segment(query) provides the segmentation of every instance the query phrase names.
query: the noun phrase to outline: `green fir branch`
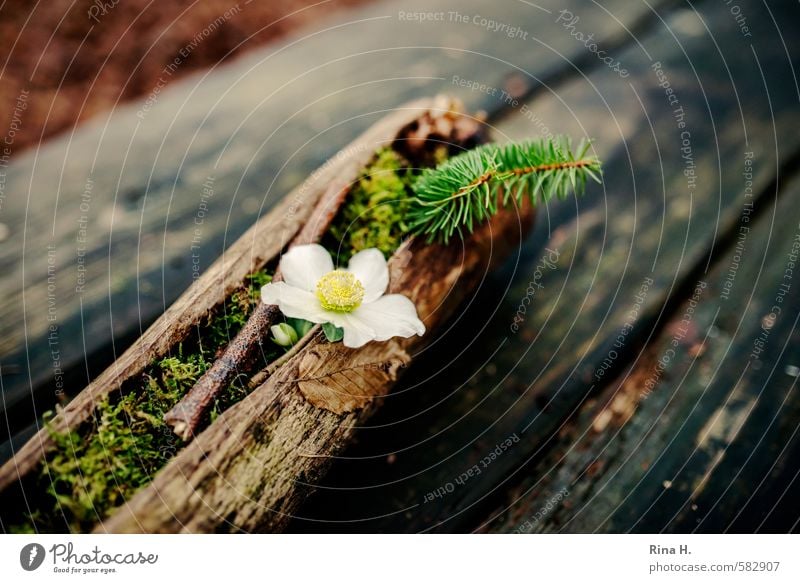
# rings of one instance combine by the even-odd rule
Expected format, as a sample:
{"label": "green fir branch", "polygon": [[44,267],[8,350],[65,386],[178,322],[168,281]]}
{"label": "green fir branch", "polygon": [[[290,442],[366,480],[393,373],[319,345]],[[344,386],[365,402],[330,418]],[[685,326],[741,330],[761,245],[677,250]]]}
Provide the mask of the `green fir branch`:
{"label": "green fir branch", "polygon": [[[462,236],[464,230],[471,232],[478,225],[486,221],[498,211],[498,204],[507,205],[513,198],[519,206],[528,198],[534,204],[548,201],[555,196],[563,199],[571,192],[582,194],[589,178],[600,183],[601,172],[600,163],[595,156],[586,156],[591,142],[582,142],[574,151],[568,138],[560,137],[553,139],[531,140],[503,145],[487,144],[453,157],[433,169],[425,170],[413,184],[414,195],[409,211],[410,227],[413,232],[427,236],[429,241],[439,240],[445,243],[455,234]],[[498,200],[502,188],[502,201]]]}

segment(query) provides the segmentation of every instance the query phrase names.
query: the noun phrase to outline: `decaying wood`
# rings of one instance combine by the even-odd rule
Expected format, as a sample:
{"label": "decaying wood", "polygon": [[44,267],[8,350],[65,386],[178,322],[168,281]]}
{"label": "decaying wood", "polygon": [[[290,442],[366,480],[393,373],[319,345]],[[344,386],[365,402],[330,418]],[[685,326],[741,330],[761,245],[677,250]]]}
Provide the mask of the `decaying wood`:
{"label": "decaying wood", "polygon": [[250,391],[262,385],[271,374],[272,374],[281,366],[307,345],[318,331],[323,328],[318,324],[313,326],[310,330],[291,347],[291,349],[275,360],[250,378],[247,386]]}
{"label": "decaying wood", "polygon": [[[255,271],[277,256],[290,240],[303,228],[313,224],[312,212],[317,202],[329,186],[338,181],[352,181],[369,161],[377,148],[392,143],[403,129],[427,114],[432,107],[441,107],[443,103],[425,99],[410,103],[388,115],[365,132],[344,151],[347,155],[337,157],[314,173],[311,178],[292,192],[270,213],[262,218],[235,243],[118,359],[64,408],[59,410],[52,420],[52,429],[58,432],[76,428],[89,419],[97,403],[122,387],[124,383],[141,375],[151,362],[166,355],[233,292],[244,284],[246,275]],[[7,462],[0,469],[0,493],[18,482],[35,469],[54,444],[46,428],[36,434]]]}
{"label": "decaying wood", "polygon": [[[270,327],[275,324],[280,314],[277,305],[267,305],[259,302],[243,327],[211,367],[182,399],[163,418],[185,442],[191,439],[217,396],[240,374],[248,374],[252,369],[259,355],[263,353],[263,342],[269,342]],[[353,181],[345,182],[338,176],[327,188],[325,194],[320,198],[308,220],[288,247],[319,242],[344,201]],[[275,282],[283,280],[279,267],[272,278]]]}
{"label": "decaying wood", "polygon": [[[164,468],[165,477],[134,497],[146,502],[166,486],[179,485],[170,472],[187,464],[204,480],[179,496],[192,504],[210,494],[226,497],[209,476],[224,477],[220,462],[236,472],[241,468],[231,460],[260,460],[239,477],[245,491],[251,483],[263,492],[256,499],[273,501],[269,506],[282,509],[294,508],[307,494],[301,484],[319,479],[327,465],[328,456],[346,444],[356,418],[365,418],[377,405],[376,399],[387,393],[420,342],[418,338],[372,344],[357,351],[326,344],[318,327],[303,345],[288,355],[282,367],[263,370],[266,381],[246,399],[247,406],[234,406],[201,434],[197,444],[185,449]],[[481,141],[477,121],[456,113],[459,105],[447,98],[412,103],[378,123],[347,149],[348,154],[323,167],[271,213],[244,235],[127,353],[55,417],[52,428],[58,431],[76,428],[89,420],[95,404],[138,377],[153,360],[165,356],[233,292],[244,284],[246,275],[275,259],[288,242],[318,236],[319,225],[328,224],[347,185],[352,184],[377,149],[391,143],[414,158],[421,146],[409,137],[426,130],[432,143],[450,143],[456,150]],[[530,209],[524,213],[510,212],[471,236],[466,243],[445,248],[406,243],[390,262],[392,290],[416,298],[430,331],[451,312],[491,261],[496,260],[530,226]],[[0,470],[0,492],[22,479],[39,465],[52,443],[48,433],[42,432]],[[269,507],[260,502],[255,508],[230,495],[231,512],[251,518],[236,523],[247,529],[279,527],[266,519]],[[193,530],[225,529],[229,521],[214,512]],[[113,516],[99,529],[126,530],[126,512],[117,520]],[[142,529],[171,531],[189,523],[182,519]],[[246,431],[248,438],[229,441],[232,424]],[[286,459],[286,451],[304,460],[315,460],[298,466]],[[207,444],[211,443],[218,457],[209,459]],[[323,196],[334,205],[317,204]],[[164,518],[154,509],[153,520]],[[212,294],[217,287],[224,293]]]}
{"label": "decaying wood", "polygon": [[516,247],[532,223],[533,211],[527,207],[521,213],[514,209],[502,212],[464,241],[456,241],[445,247],[414,241],[399,250],[390,262],[391,291],[411,297],[428,330],[425,336],[369,343],[357,350],[325,342],[321,332],[244,400],[230,408],[192,442],[157,475],[155,481],[96,529],[101,532],[168,532],[279,531],[324,474],[335,455],[347,444],[354,430],[371,415],[417,350],[434,337],[434,331],[474,289],[490,269]]}
{"label": "decaying wood", "polygon": [[[187,442],[193,437],[214,400],[238,375],[250,373],[259,354],[263,354],[262,343],[269,340],[270,328],[277,320],[279,313],[277,306],[264,305],[259,303],[243,328],[230,343],[222,354],[182,400],[165,415],[165,420],[180,438]],[[399,148],[420,164],[429,165],[433,163],[432,149],[428,147],[431,143],[470,147],[481,141],[481,124],[477,118],[452,114],[459,107],[446,98],[440,98],[434,110],[427,111],[406,127],[402,135],[398,136]],[[319,242],[341,207],[357,178],[357,174],[336,177],[329,185],[325,193],[314,206],[313,212],[300,231],[292,240],[289,247]],[[272,281],[280,281],[282,276],[277,268]]]}

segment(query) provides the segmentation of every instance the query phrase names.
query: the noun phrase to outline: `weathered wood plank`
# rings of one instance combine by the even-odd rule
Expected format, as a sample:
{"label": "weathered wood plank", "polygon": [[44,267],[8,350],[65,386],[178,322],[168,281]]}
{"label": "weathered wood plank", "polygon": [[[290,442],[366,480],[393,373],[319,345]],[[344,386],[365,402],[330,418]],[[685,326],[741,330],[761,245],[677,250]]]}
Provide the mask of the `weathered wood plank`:
{"label": "weathered wood plank", "polygon": [[[429,3],[401,1],[380,3],[342,16],[323,31],[308,30],[291,40],[175,84],[158,95],[151,106],[127,104],[32,153],[16,158],[5,173],[0,220],[13,230],[0,249],[0,356],[4,409],[14,434],[60,398],[73,395],[129,345],[221,252],[306,175],[387,110],[411,98],[451,90],[460,91],[470,109],[500,110],[506,104],[495,96],[453,85],[454,76],[521,93],[573,70],[570,62],[587,63],[595,58],[553,22],[562,8],[577,11],[582,2],[503,3],[490,6],[478,1]],[[581,20],[608,48],[632,42],[631,33],[655,18],[647,7],[616,0],[604,6],[619,19],[614,21],[600,6],[580,8]],[[447,21],[421,23],[407,20],[400,13],[437,10],[447,14]],[[487,19],[520,27],[520,39],[490,29]],[[468,16],[468,21],[450,20],[449,11]]]}
{"label": "weathered wood plank", "polygon": [[741,221],[732,244],[719,251],[712,270],[701,278],[661,332],[642,351],[637,363],[578,411],[577,420],[562,432],[555,446],[508,499],[508,509],[491,516],[485,526],[496,531],[637,532],[786,532],[797,528],[800,511],[794,501],[798,492],[796,459],[800,451],[798,381],[800,374],[798,256],[800,252],[800,219],[794,211],[800,202],[800,180],[795,179],[779,199],[762,200],[758,223]]}
{"label": "weathered wood plank", "polygon": [[[603,67],[559,87],[558,95],[543,96],[528,105],[553,131],[596,138],[595,148],[604,163],[604,186],[576,202],[550,205],[541,215],[535,236],[505,271],[489,281],[462,325],[444,338],[448,345],[430,353],[427,366],[414,369],[392,405],[360,432],[361,443],[342,456],[314,502],[296,515],[296,530],[463,531],[478,527],[508,489],[526,473],[526,463],[550,448],[563,422],[593,393],[622,371],[660,320],[662,311],[675,308],[668,298],[706,267],[707,255],[720,231],[736,223],[741,212],[745,153],[753,151],[753,192],[761,192],[771,183],[776,169],[800,148],[800,138],[794,130],[798,100],[791,64],[797,70],[797,39],[787,39],[789,54],[776,39],[775,21],[787,23],[796,17],[797,6],[770,6],[776,21],[759,6],[752,6],[752,38],[745,38],[724,4],[707,2],[695,5],[703,19],[684,9],[665,17],[665,23],[617,56],[631,74],[625,79]],[[497,124],[499,135],[517,138],[540,133],[540,125],[523,117],[521,106]],[[659,61],[686,117],[677,117],[653,65]],[[520,442],[491,459],[478,475],[462,476],[513,435]],[[684,173],[688,165],[681,152],[683,131],[688,129],[696,183]],[[631,322],[631,307],[647,279],[652,279],[640,308]],[[531,297],[516,333],[511,327],[525,297]],[[711,53],[704,23],[708,25],[723,53]],[[628,322],[634,325],[617,348],[613,345]],[[604,362],[614,348],[618,356],[605,366]],[[425,502],[442,487],[449,490]]]}

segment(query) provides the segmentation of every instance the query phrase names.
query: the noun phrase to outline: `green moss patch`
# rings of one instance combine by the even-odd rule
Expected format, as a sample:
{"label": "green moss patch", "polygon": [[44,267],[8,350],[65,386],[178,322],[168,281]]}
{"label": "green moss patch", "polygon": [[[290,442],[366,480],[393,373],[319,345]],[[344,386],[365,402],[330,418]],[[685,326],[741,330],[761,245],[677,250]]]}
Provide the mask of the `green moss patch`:
{"label": "green moss patch", "polygon": [[336,253],[338,264],[345,264],[356,252],[369,248],[379,248],[387,258],[396,250],[410,229],[405,218],[408,210],[411,184],[414,174],[408,161],[390,147],[378,151],[372,163],[365,168],[349,195],[348,201],[335,218],[326,236],[325,247]]}
{"label": "green moss patch", "polygon": [[[153,363],[133,386],[98,403],[91,420],[78,429],[61,433],[50,431],[55,445],[36,477],[35,489],[45,495],[35,511],[22,517],[18,523],[8,527],[12,532],[63,531],[66,527],[75,532],[87,531],[151,481],[155,475],[184,445],[163,420],[164,414],[172,408],[212,364],[217,353],[237,334],[260,297],[260,287],[272,280],[269,272],[261,271],[248,276],[249,286],[233,293],[219,310],[197,331],[199,340],[180,343],[176,353]],[[209,421],[213,421],[225,410],[248,394],[245,380],[237,378],[213,404]],[[279,346],[270,346],[269,360],[276,358],[284,351]]]}
{"label": "green moss patch", "polygon": [[41,471],[41,480],[47,484],[47,492],[54,500],[54,511],[62,513],[74,530],[83,530],[107,516],[110,510],[118,506],[153,479],[153,475],[181,448],[181,442],[163,420],[163,415],[171,409],[211,364],[199,353],[164,358],[149,369],[145,381],[138,391],[129,392],[113,403],[108,399],[101,402],[95,410],[91,430],[88,436],[76,431],[63,433],[51,432],[56,447]]}

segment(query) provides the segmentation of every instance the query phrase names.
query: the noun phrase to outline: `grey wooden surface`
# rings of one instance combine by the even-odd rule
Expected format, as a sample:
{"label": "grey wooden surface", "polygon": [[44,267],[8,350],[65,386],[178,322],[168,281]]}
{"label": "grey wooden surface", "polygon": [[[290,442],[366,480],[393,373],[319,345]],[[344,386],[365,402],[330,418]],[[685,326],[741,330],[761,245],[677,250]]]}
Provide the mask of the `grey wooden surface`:
{"label": "grey wooden surface", "polygon": [[[538,460],[557,445],[574,445],[563,433],[570,429],[573,417],[633,363],[679,309],[695,282],[712,267],[711,254],[729,262],[736,241],[730,239],[745,205],[744,153],[753,151],[752,190],[758,212],[769,213],[769,203],[777,197],[775,176],[793,172],[798,158],[798,92],[794,80],[796,40],[786,38],[788,53],[778,41],[774,22],[764,8],[753,4],[753,38],[744,38],[723,4],[697,3],[698,16],[686,8],[673,11],[619,55],[632,74],[623,82],[603,66],[563,83],[554,95],[538,96],[529,104],[554,130],[596,137],[596,149],[605,163],[605,182],[582,200],[556,204],[540,215],[538,229],[515,263],[489,281],[473,316],[475,325],[456,329],[439,352],[430,355],[426,368],[416,368],[395,399],[362,433],[361,442],[346,454],[306,515],[294,523],[298,530],[461,531],[491,528],[500,508],[513,507],[518,484],[542,478]],[[651,64],[659,61],[686,114],[686,128],[680,128]],[[498,135],[518,138],[536,132],[513,110],[498,122]],[[696,187],[689,192],[680,132],[691,131],[690,143],[697,177]],[[516,335],[510,326],[531,281],[541,282]],[[521,441],[483,467],[482,462],[502,441],[515,434]],[[758,292],[749,278],[741,275],[732,291],[745,299]],[[772,6],[776,22],[788,22],[797,7],[783,5],[783,12]],[[709,523],[721,524],[732,517],[725,506],[717,506]],[[542,268],[548,248],[559,251],[557,269]],[[619,515],[628,518],[645,502],[629,498]],[[735,343],[752,344],[749,328],[735,332]],[[709,402],[700,401],[698,415],[707,418],[716,413]],[[637,313],[635,298],[648,278],[652,280]],[[503,523],[511,531],[529,517],[523,513]],[[639,531],[663,528],[656,521],[636,524]],[[544,497],[522,505],[531,516]],[[627,484],[616,483],[611,495],[625,495]],[[765,428],[772,420],[767,413],[753,422]],[[612,527],[619,530],[635,527],[621,518]],[[784,423],[797,423],[797,416],[787,408]],[[755,471],[746,478],[758,482],[765,476]],[[710,51],[710,33],[721,50]],[[539,496],[553,496],[559,491],[550,487]],[[787,462],[788,482],[797,468]],[[673,451],[672,465],[686,461]],[[790,344],[786,349],[797,358],[798,346]],[[658,439],[650,445],[651,451],[662,447]],[[468,475],[477,463],[481,474]],[[587,489],[597,485],[586,476]]]}
{"label": "grey wooden surface", "polygon": [[[800,402],[797,395],[800,354],[797,347],[800,287],[785,277],[793,246],[800,249],[800,217],[795,210],[800,202],[800,182],[795,176],[777,199],[768,196],[757,222],[743,224],[744,246],[728,298],[725,292],[734,255],[721,251],[709,272],[696,281],[690,299],[680,305],[663,328],[640,354],[637,362],[578,410],[575,422],[525,480],[510,493],[507,506],[486,518],[485,525],[493,530],[587,532],[753,532],[786,532],[796,527],[797,461],[800,448],[798,425]],[[563,502],[548,503],[563,490]],[[772,319],[773,305],[780,309]]]}
{"label": "grey wooden surface", "polygon": [[[546,2],[380,3],[342,16],[329,30],[258,53],[167,90],[141,121],[135,103],[15,161],[8,174],[7,196],[0,220],[14,228],[13,245],[0,248],[3,294],[1,359],[6,410],[14,413],[13,432],[31,421],[30,388],[44,404],[52,392],[52,361],[47,342],[47,244],[56,244],[59,347],[73,377],[68,394],[86,384],[84,354],[96,368],[151,320],[192,280],[192,231],[206,177],[213,176],[214,193],[200,236],[201,266],[207,265],[256,218],[349,138],[394,105],[422,94],[453,92],[473,108],[487,109],[497,140],[561,133],[595,138],[595,150],[604,162],[605,182],[578,201],[555,202],[542,210],[535,234],[505,268],[486,280],[466,317],[441,335],[357,439],[292,524],[296,531],[568,531],[749,530],[774,507],[767,529],[789,530],[798,514],[786,502],[795,487],[797,406],[787,368],[797,364],[797,295],[789,297],[760,370],[740,375],[783,262],[779,252],[791,235],[797,188],[786,184],[798,161],[798,40],[787,27],[799,17],[797,5],[740,2],[752,35],[746,37],[724,3],[707,0],[698,3]],[[653,362],[671,339],[699,278],[709,283],[691,337],[717,334],[698,357],[688,343],[648,398],[636,404]],[[745,198],[744,153],[753,151],[752,190],[758,224],[747,237],[748,256],[724,305],[717,296],[735,249]],[[512,39],[472,23],[401,23],[399,11],[455,11],[519,25],[528,37]],[[90,214],[90,279],[83,294],[75,294],[76,225],[88,175],[94,177]],[[571,33],[589,34],[630,73],[620,78]],[[685,112],[681,129],[653,65],[658,62]],[[690,191],[680,132],[688,130],[696,181]],[[473,92],[452,82],[454,76],[488,86],[487,92]],[[556,21],[564,8],[580,18],[571,29]],[[526,294],[531,300],[516,332],[511,325]],[[516,104],[497,97],[503,88],[523,95]],[[493,457],[490,452],[510,437],[514,444]],[[635,299],[645,281],[651,281],[640,305]],[[610,419],[605,404],[617,404]],[[551,502],[564,487],[569,494]]]}

